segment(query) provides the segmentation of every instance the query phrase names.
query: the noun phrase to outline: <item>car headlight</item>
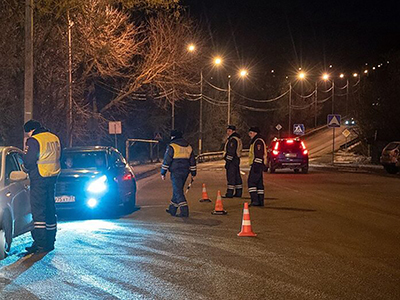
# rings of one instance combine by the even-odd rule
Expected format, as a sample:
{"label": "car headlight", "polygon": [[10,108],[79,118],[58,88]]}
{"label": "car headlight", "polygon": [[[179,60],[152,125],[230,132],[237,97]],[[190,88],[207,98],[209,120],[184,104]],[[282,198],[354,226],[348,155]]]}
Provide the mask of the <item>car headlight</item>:
{"label": "car headlight", "polygon": [[93,181],[88,185],[87,190],[88,192],[95,193],[100,193],[104,192],[107,188],[107,183],[106,185],[107,179],[108,178],[104,175],[99,178]]}

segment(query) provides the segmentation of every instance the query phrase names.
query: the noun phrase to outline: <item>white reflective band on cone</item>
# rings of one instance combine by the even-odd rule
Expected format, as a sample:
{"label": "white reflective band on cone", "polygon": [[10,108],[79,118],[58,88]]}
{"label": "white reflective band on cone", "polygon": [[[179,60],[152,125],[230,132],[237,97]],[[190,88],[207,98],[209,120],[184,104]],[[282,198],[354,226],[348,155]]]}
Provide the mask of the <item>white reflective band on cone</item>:
{"label": "white reflective band on cone", "polygon": [[249,210],[248,209],[244,209],[244,213],[243,211],[244,214],[249,214]]}
{"label": "white reflective band on cone", "polygon": [[243,220],[242,224],[243,226],[247,226],[251,225],[251,221],[249,220]]}

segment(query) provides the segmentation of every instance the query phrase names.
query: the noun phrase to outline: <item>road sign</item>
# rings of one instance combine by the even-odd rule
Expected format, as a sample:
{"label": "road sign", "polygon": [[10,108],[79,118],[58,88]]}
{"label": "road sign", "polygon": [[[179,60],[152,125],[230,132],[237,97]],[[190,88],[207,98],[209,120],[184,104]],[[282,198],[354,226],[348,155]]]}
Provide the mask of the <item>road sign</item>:
{"label": "road sign", "polygon": [[304,135],[305,133],[305,128],[304,124],[294,124],[293,127],[293,134],[298,135]]}
{"label": "road sign", "polygon": [[329,114],[327,118],[327,124],[329,128],[335,128],[340,127],[341,117],[341,115],[337,114]]}
{"label": "road sign", "polygon": [[122,134],[122,126],[121,121],[116,121],[114,122],[109,122],[109,134],[114,134],[114,135],[118,134]]}
{"label": "road sign", "polygon": [[348,129],[347,129],[345,129],[342,133],[347,139],[348,137],[351,133]]}
{"label": "road sign", "polygon": [[153,139],[161,141],[162,140],[162,136],[161,136],[160,132],[158,132],[155,134],[155,138]]}
{"label": "road sign", "polygon": [[275,128],[279,131],[283,128],[280,123],[279,125],[278,123],[278,126],[277,124]]}

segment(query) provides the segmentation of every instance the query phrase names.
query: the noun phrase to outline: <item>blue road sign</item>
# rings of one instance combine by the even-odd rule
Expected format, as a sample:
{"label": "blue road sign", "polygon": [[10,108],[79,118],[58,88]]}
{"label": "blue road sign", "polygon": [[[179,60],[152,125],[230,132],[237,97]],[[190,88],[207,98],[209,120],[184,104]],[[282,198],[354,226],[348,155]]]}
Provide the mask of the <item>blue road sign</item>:
{"label": "blue road sign", "polygon": [[329,114],[327,117],[327,124],[329,128],[333,128],[340,127],[341,119],[341,115],[337,114]]}
{"label": "blue road sign", "polygon": [[293,134],[298,135],[304,135],[305,133],[305,128],[304,124],[294,124],[293,127]]}

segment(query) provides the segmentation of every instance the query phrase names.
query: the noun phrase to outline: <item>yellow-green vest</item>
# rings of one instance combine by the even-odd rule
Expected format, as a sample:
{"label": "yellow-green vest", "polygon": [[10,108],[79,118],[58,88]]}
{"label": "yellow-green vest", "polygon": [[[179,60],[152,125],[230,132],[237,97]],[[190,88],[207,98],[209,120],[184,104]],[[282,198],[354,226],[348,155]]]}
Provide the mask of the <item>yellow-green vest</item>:
{"label": "yellow-green vest", "polygon": [[177,144],[171,143],[170,145],[174,150],[173,160],[174,159],[189,159],[192,152],[192,147],[189,145],[185,147]]}
{"label": "yellow-green vest", "polygon": [[37,162],[39,173],[42,177],[51,177],[56,176],[60,173],[61,169],[60,163],[61,147],[59,139],[57,136],[49,132],[44,132],[32,136],[39,144],[39,157]]}
{"label": "yellow-green vest", "polygon": [[[231,138],[235,139],[237,142],[237,146],[236,153],[237,157],[241,158],[242,148],[243,148],[242,141],[239,137],[235,136]],[[230,137],[226,142],[224,146],[224,151],[223,155],[225,158],[226,152],[227,154],[227,149],[230,139]]]}
{"label": "yellow-green vest", "polygon": [[263,139],[262,138],[258,138],[250,145],[249,154],[249,165],[253,165],[252,164],[254,160],[254,147],[257,141],[260,140],[262,142],[264,149],[264,154],[263,161],[265,165],[267,161],[267,148],[265,143]]}

